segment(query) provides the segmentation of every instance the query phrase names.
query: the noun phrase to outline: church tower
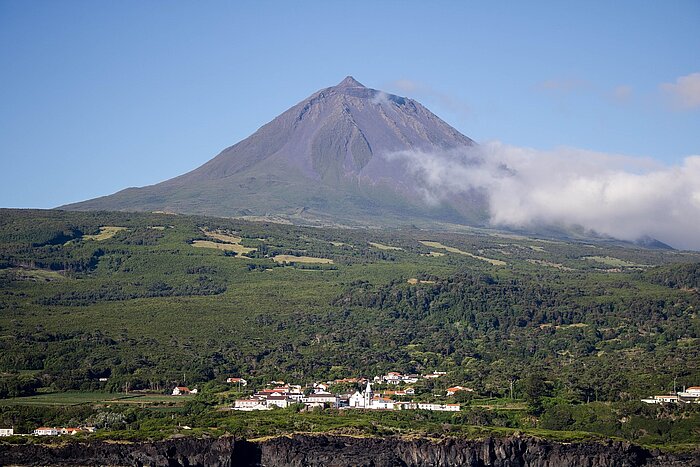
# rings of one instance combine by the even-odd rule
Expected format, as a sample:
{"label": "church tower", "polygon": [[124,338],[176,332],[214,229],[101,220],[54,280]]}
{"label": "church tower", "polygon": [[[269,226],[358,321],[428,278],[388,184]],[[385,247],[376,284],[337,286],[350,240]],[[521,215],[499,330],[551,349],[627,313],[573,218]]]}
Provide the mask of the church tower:
{"label": "church tower", "polygon": [[367,385],[364,394],[364,406],[365,408],[369,408],[372,402],[373,396],[373,395],[370,382],[368,380]]}

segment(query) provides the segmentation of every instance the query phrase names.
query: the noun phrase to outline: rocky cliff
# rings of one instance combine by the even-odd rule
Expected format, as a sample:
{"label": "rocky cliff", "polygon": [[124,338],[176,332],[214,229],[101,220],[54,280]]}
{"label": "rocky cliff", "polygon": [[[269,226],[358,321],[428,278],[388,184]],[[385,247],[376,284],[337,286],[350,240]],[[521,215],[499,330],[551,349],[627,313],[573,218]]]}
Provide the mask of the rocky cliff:
{"label": "rocky cliff", "polygon": [[585,466],[590,467],[618,466],[700,466],[700,451],[687,454],[666,454],[649,450],[624,442],[610,441],[606,443],[585,442],[577,443],[558,443],[527,437],[489,438],[482,440],[450,439],[439,440],[388,438],[362,438],[322,435],[297,435],[253,442],[226,437],[217,439],[180,438],[150,443],[110,443],[106,442],[70,443],[60,446],[32,445],[0,445],[0,465],[37,465],[188,466],[331,466],[335,467],[356,466],[388,467],[392,466],[441,467],[445,466],[544,467]]}

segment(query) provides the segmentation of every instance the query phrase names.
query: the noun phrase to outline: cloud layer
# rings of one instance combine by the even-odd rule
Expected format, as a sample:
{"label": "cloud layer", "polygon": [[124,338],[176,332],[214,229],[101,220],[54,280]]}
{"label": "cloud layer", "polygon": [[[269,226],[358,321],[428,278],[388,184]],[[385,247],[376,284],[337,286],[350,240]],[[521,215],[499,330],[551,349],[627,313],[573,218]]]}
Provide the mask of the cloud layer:
{"label": "cloud layer", "polygon": [[389,159],[403,161],[408,171],[416,177],[426,200],[433,203],[472,189],[484,190],[488,194],[492,224],[496,226],[533,227],[540,225],[576,225],[621,239],[634,240],[647,235],[679,248],[700,250],[700,156],[688,156],[680,166],[664,167],[650,159],[621,156],[569,148],[544,151],[514,147],[494,142],[466,150],[431,153],[416,151],[405,151],[386,155]]}

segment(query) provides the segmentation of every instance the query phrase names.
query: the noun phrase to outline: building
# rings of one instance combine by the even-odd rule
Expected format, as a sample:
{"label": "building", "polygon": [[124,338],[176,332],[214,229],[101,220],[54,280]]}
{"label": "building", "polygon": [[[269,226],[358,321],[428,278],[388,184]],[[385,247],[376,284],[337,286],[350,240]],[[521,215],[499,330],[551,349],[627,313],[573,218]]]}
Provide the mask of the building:
{"label": "building", "polygon": [[460,404],[447,404],[425,403],[417,403],[416,408],[420,410],[441,411],[460,411]]}
{"label": "building", "polygon": [[196,388],[191,390],[187,387],[182,386],[178,386],[173,389],[172,394],[173,396],[186,395],[195,394],[198,392]]}
{"label": "building", "polygon": [[700,386],[692,386],[674,394],[651,396],[646,399],[641,399],[641,401],[650,404],[673,403],[700,403]]}
{"label": "building", "polygon": [[386,390],[381,393],[385,396],[406,396],[415,395],[415,389],[410,387],[403,390]]}
{"label": "building", "polygon": [[247,411],[262,410],[270,410],[267,405],[265,401],[260,399],[239,399],[234,402],[233,410]]}
{"label": "building", "polygon": [[382,379],[388,384],[398,384],[402,381],[402,377],[401,373],[395,372],[390,372],[385,375],[384,375]]}
{"label": "building", "polygon": [[658,396],[653,396],[647,399],[643,399],[640,401],[651,404],[672,403],[679,403],[679,395],[656,395]]}
{"label": "building", "polygon": [[388,398],[380,397],[376,396],[370,402],[369,409],[378,410],[395,410],[395,401]]}
{"label": "building", "polygon": [[0,437],[13,436],[14,434],[14,429],[12,428],[0,428]]}
{"label": "building", "polygon": [[285,395],[272,395],[267,397],[265,401],[268,408],[272,408],[274,406],[282,408],[285,408],[297,402],[290,398]]}
{"label": "building", "polygon": [[434,371],[433,373],[429,374],[423,376],[423,378],[428,379],[433,379],[438,378],[447,374],[443,371]]}
{"label": "building", "polygon": [[55,436],[59,435],[59,430],[55,427],[39,427],[33,431],[33,434],[37,436]]}
{"label": "building", "polygon": [[310,394],[300,400],[308,407],[325,407],[327,404],[336,407],[338,404],[338,398],[336,395],[326,392],[320,392],[316,393]]}
{"label": "building", "polygon": [[469,392],[473,392],[473,389],[465,387],[459,386],[453,386],[455,387],[451,387],[446,390],[446,395],[449,396],[453,395],[458,392],[464,391]]}
{"label": "building", "polygon": [[700,386],[687,387],[684,391],[682,391],[677,393],[680,401],[688,403],[700,403]]}
{"label": "building", "polygon": [[244,379],[239,377],[230,377],[226,379],[226,383],[237,384],[244,387],[247,386],[247,380]]}

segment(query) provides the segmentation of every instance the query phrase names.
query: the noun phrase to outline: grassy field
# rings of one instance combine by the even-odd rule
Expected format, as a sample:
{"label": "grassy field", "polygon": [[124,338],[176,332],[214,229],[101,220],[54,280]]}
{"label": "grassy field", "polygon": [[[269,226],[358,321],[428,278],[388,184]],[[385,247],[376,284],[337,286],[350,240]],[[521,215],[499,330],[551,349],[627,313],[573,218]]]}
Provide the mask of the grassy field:
{"label": "grassy field", "polygon": [[275,262],[280,263],[298,263],[321,264],[334,264],[332,259],[305,256],[283,255],[277,255],[272,258]]}
{"label": "grassy field", "polygon": [[32,396],[10,398],[6,399],[0,399],[0,405],[11,406],[69,406],[103,404],[135,404],[147,406],[157,404],[168,404],[181,405],[188,400],[190,400],[194,397],[189,395],[181,396],[176,396],[149,394],[133,393],[113,393],[86,391],[70,391],[66,392],[57,392],[43,393]]}
{"label": "grassy field", "polygon": [[446,246],[438,242],[432,241],[419,241],[424,245],[433,248],[444,249],[449,252],[455,253],[471,257],[476,259],[487,262],[495,266],[504,266],[507,264],[505,261],[483,257],[464,251],[454,247]]}
{"label": "grassy field", "polygon": [[404,249],[400,247],[390,246],[375,242],[368,242],[369,244],[370,245],[381,250],[396,251],[402,250]]}
{"label": "grassy field", "polygon": [[4,278],[19,281],[45,282],[66,280],[66,277],[57,271],[23,268],[9,268],[0,270],[0,278]]}
{"label": "grassy field", "polygon": [[192,246],[198,248],[207,248],[216,249],[224,251],[233,251],[239,255],[249,253],[256,250],[253,248],[245,247],[238,244],[226,243],[222,243],[204,240],[195,240],[192,242]]}
{"label": "grassy field", "polygon": [[644,265],[638,264],[631,262],[608,256],[587,256],[582,259],[597,262],[603,264],[614,267],[645,267]]}
{"label": "grassy field", "polygon": [[123,231],[128,229],[126,227],[114,226],[103,226],[99,228],[99,233],[92,235],[85,235],[81,238],[84,240],[88,240],[103,241],[111,238],[115,236],[118,232]]}

